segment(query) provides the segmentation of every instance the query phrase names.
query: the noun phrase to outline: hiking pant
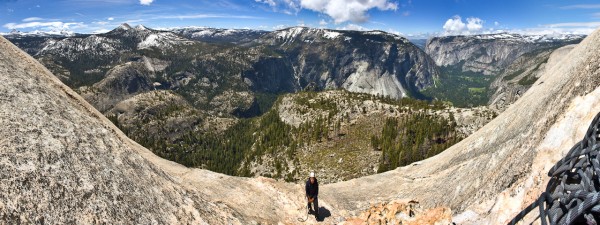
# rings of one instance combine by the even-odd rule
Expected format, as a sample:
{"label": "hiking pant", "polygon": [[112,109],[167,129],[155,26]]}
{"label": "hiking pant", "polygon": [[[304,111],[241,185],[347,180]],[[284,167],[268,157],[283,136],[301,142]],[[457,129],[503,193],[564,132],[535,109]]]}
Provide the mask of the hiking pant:
{"label": "hiking pant", "polygon": [[[314,207],[314,210],[313,210],[316,214],[317,216],[318,214],[319,207],[318,204],[318,197],[316,196],[315,195],[314,200],[312,203]],[[308,203],[308,206],[309,210],[313,208],[311,208],[311,203]]]}

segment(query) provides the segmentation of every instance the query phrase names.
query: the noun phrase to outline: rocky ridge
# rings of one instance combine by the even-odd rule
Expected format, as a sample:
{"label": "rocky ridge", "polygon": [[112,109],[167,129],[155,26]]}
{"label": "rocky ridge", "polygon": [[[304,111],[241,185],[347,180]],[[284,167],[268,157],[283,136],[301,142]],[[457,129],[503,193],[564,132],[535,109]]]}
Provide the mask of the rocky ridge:
{"label": "rocky ridge", "polygon": [[518,58],[507,68],[490,84],[490,89],[493,93],[489,101],[490,108],[499,112],[504,111],[509,105],[513,103],[524,94],[539,77],[555,66],[569,51],[575,47],[575,45],[569,45],[556,49],[544,49],[524,54]]}
{"label": "rocky ridge", "polygon": [[405,38],[400,36],[379,31],[370,31],[366,32],[319,29],[303,27],[293,27],[285,29],[274,31],[261,37],[257,42],[272,46],[281,51],[289,58],[294,72],[294,79],[321,89],[329,89],[342,88],[354,92],[376,94],[398,98],[416,95],[420,90],[435,85],[434,81],[439,73],[433,61],[420,49]]}
{"label": "rocky ridge", "polygon": [[569,44],[578,43],[584,36],[578,35],[544,36],[545,35],[524,35],[505,33],[493,34],[465,36],[456,36],[436,37],[429,39],[426,45],[426,52],[435,61],[437,65],[443,67],[454,66],[458,67],[463,71],[468,71],[480,73],[487,75],[497,75],[510,65],[523,54],[541,49],[550,48],[555,48]]}

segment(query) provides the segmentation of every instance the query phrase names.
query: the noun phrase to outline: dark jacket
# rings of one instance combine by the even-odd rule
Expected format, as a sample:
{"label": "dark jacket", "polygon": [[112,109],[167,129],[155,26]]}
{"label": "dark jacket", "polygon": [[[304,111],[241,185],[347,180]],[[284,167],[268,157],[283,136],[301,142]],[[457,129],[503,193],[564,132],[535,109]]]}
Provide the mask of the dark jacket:
{"label": "dark jacket", "polygon": [[306,194],[309,197],[313,198],[318,196],[319,187],[318,186],[318,181],[315,177],[315,181],[314,184],[311,184],[310,181],[310,177],[306,182],[305,188]]}

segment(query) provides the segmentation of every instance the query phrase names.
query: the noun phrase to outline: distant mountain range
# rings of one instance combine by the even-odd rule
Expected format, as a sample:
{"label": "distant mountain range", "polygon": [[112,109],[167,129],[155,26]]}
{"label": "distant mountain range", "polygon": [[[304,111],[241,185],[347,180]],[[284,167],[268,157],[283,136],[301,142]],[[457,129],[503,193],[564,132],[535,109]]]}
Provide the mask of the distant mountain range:
{"label": "distant mountain range", "polygon": [[[504,33],[479,35],[434,37],[429,39],[410,40],[397,35],[380,31],[352,31],[294,27],[273,31],[242,29],[223,29],[203,27],[176,28],[156,30],[140,25],[133,27],[124,24],[104,34],[78,34],[63,32],[38,32],[26,33],[14,31],[4,36],[25,51],[39,59],[68,85],[95,94],[89,97],[91,102],[97,102],[100,109],[108,110],[120,101],[132,96],[156,88],[150,84],[159,83],[158,89],[170,89],[185,97],[193,106],[211,111],[215,115],[253,116],[265,111],[258,106],[262,96],[309,90],[345,89],[351,91],[396,98],[407,97],[445,100],[462,107],[501,103],[500,110],[517,99],[501,101],[495,98],[519,85],[519,93],[526,90],[536,78],[532,78],[524,85],[497,78],[518,59],[521,62],[536,58],[547,60],[547,53],[566,45],[579,43],[585,36],[579,35],[527,35]],[[114,79],[131,92],[111,90],[105,83],[111,83],[107,79]],[[235,104],[221,104],[223,98],[234,99]],[[119,71],[137,71],[126,75],[114,73]],[[137,77],[119,78],[133,75],[138,73]],[[542,52],[546,58],[538,57]],[[126,70],[116,68],[131,68]]]}
{"label": "distant mountain range", "polygon": [[[219,63],[238,64],[241,77],[236,82],[243,87],[237,91],[276,93],[293,92],[307,88],[317,90],[343,88],[350,91],[389,96],[395,98],[408,96],[427,99],[435,98],[450,101],[460,106],[486,104],[496,89],[490,85],[493,80],[522,55],[535,57],[529,53],[555,49],[565,45],[577,43],[585,36],[579,35],[525,35],[505,33],[480,35],[435,37],[428,39],[408,40],[400,36],[380,31],[348,31],[295,27],[272,31],[244,29],[223,29],[203,27],[193,27],[156,30],[139,25],[135,27],[124,24],[108,33],[91,35],[62,32],[38,32],[26,33],[14,31],[4,36],[30,54],[43,59],[53,71],[74,87],[90,86],[106,77],[108,70],[118,65],[146,55],[145,51],[156,52],[186,52],[188,62],[202,61],[199,55],[192,56],[194,51],[213,52],[203,56],[213,58],[216,54],[224,57]],[[460,90],[454,90],[457,86],[456,72],[461,73],[473,73],[477,81]],[[163,88],[174,85],[180,88],[180,82],[174,80],[173,74],[160,77],[164,83]],[[169,71],[175,73],[198,74],[194,65],[188,65],[190,71]],[[476,93],[466,92],[468,88],[482,90]],[[213,68],[206,74],[214,74],[219,69]],[[219,77],[233,77],[231,73]],[[235,52],[236,56],[225,57]],[[245,54],[247,57],[235,58]],[[165,63],[172,60],[164,58]],[[133,57],[121,58],[125,55]],[[475,75],[482,74],[490,77]]]}
{"label": "distant mountain range", "polygon": [[166,66],[162,74],[143,80],[146,84],[160,82],[163,88],[177,89],[183,92],[195,92],[198,88],[188,88],[208,78],[218,82],[229,80],[217,86],[224,88],[207,97],[191,100],[195,102],[211,103],[213,97],[230,90],[255,93],[260,92],[270,93],[293,92],[307,88],[317,90],[343,88],[352,91],[392,97],[416,96],[420,91],[433,85],[439,73],[433,61],[420,49],[403,37],[379,31],[341,31],[296,27],[270,32],[263,31],[202,28],[184,28],[168,30],[153,30],[140,25],[134,28],[125,24],[105,34],[65,36],[47,35],[29,35],[15,32],[5,37],[39,59],[65,82],[76,88],[93,85],[107,77],[109,71],[117,66],[136,62],[145,57],[153,61],[159,60],[172,66]]}
{"label": "distant mountain range", "polygon": [[496,75],[511,64],[514,60],[526,53],[535,51],[541,49],[553,49],[566,44],[578,43],[586,36],[580,35],[557,35],[553,36],[545,35],[525,35],[505,33],[494,34],[465,36],[454,36],[436,37],[429,39],[426,45],[426,53],[433,58],[437,65],[446,67],[451,66],[459,66],[462,71],[466,71],[482,73],[485,75]]}

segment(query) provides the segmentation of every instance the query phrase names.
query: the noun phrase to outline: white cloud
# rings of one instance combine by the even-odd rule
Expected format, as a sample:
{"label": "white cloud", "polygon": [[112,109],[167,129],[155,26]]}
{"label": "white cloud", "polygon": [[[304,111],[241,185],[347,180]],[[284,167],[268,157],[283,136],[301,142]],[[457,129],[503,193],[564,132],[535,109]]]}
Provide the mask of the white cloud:
{"label": "white cloud", "polygon": [[398,6],[397,3],[390,2],[387,0],[300,0],[300,4],[302,8],[308,9],[326,14],[334,19],[334,23],[340,23],[348,21],[357,22],[365,22],[368,18],[367,11],[375,8],[383,11],[388,10],[397,10]]}
{"label": "white cloud", "polygon": [[350,21],[353,22],[363,22],[367,21],[369,17],[367,12],[372,9],[377,9],[382,11],[393,10],[398,10],[398,4],[389,0],[255,0],[255,2],[266,4],[272,7],[274,11],[289,14],[296,14],[302,9],[306,9],[325,14],[332,18],[335,23],[337,24]]}
{"label": "white cloud", "polygon": [[480,30],[484,27],[483,26],[484,21],[479,18],[470,17],[472,18],[467,18],[467,29],[472,32],[475,32]]}
{"label": "white cloud", "polygon": [[447,35],[473,34],[479,33],[482,29],[485,22],[482,19],[474,17],[467,18],[466,21],[468,23],[464,23],[462,19],[459,15],[457,15],[447,20],[443,26],[444,32]]}
{"label": "white cloud", "polygon": [[347,25],[343,27],[339,27],[336,29],[343,30],[349,30],[364,31],[371,30],[367,28],[356,24],[347,24]]}
{"label": "white cloud", "polygon": [[584,22],[570,22],[550,24],[540,25],[538,27],[514,29],[510,29],[503,26],[502,27],[500,22],[496,21],[493,23],[494,27],[484,27],[485,21],[479,18],[473,17],[467,18],[465,22],[458,14],[445,22],[443,26],[443,33],[435,35],[465,35],[486,34],[501,33],[505,32],[512,33],[516,33],[526,35],[553,35],[576,34],[589,34],[600,27],[600,21]]}
{"label": "white cloud", "polygon": [[29,22],[25,23],[19,23],[21,24],[13,23],[8,23],[2,26],[9,29],[15,29],[34,28],[44,27],[61,28],[68,28],[69,26],[77,24],[78,23],[73,23],[53,22]]}
{"label": "white cloud", "polygon": [[112,21],[115,19],[113,17],[109,17],[108,19],[107,17],[107,20]]}
{"label": "white cloud", "polygon": [[43,20],[42,18],[38,17],[28,17],[30,18],[26,18],[21,21],[26,22],[36,21]]}
{"label": "white cloud", "polygon": [[154,0],[140,0],[140,4],[145,5],[151,5],[149,4],[153,3]]}
{"label": "white cloud", "polygon": [[462,18],[459,16],[457,15],[447,20],[443,26],[444,31],[447,33],[462,33],[464,30],[466,26],[466,24],[462,22]]}
{"label": "white cloud", "polygon": [[66,23],[58,21],[47,22],[33,21],[35,22],[17,23],[7,23],[2,26],[8,29],[39,29],[45,31],[69,31],[73,29],[82,29],[88,26],[81,22],[74,22]]}

